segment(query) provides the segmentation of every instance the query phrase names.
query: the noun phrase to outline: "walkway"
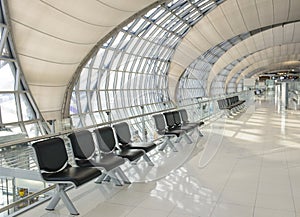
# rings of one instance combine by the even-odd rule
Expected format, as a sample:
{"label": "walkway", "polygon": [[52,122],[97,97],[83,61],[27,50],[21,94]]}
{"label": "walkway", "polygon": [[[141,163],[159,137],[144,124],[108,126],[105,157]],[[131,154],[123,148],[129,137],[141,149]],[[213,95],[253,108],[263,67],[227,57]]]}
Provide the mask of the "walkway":
{"label": "walkway", "polygon": [[[144,183],[136,183],[123,187],[115,187],[111,184],[96,185],[92,183],[86,185],[79,189],[68,192],[82,216],[91,217],[117,217],[121,216],[132,217],[150,216],[161,217],[288,217],[300,217],[300,126],[300,114],[284,113],[277,113],[273,102],[263,100],[250,107],[245,113],[234,119],[221,119],[206,127],[204,132],[205,136],[198,144],[190,158],[180,167],[172,171],[165,177],[157,180]],[[55,212],[48,212],[44,210],[46,203],[22,215],[23,217],[28,216],[69,216],[66,208],[60,205]],[[200,148],[203,144],[220,149],[208,165],[198,163],[203,152]]]}

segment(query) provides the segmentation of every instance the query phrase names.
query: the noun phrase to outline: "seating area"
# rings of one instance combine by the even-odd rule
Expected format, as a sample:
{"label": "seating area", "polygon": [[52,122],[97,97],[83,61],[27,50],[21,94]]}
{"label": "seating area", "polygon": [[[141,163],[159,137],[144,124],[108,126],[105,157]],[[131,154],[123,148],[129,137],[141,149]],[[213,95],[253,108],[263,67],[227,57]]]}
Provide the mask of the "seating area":
{"label": "seating area", "polygon": [[50,139],[42,141],[37,142],[32,145],[35,151],[37,160],[40,170],[42,179],[49,183],[53,183],[56,184],[56,192],[53,196],[49,204],[46,209],[50,211],[54,210],[61,198],[69,211],[73,215],[80,215],[66,193],[66,189],[71,186],[78,187],[94,179],[102,174],[102,172],[96,168],[76,167],[72,167],[68,162],[68,157],[64,141],[60,138],[50,138]]}
{"label": "seating area", "polygon": [[[198,123],[190,123],[188,120],[187,111],[184,109],[183,109],[176,111],[166,112],[162,114],[159,114],[153,115],[154,120],[156,128],[156,132],[160,135],[164,137],[164,141],[159,150],[162,151],[167,147],[169,147],[175,152],[178,150],[175,148],[174,143],[180,143],[179,142],[183,139],[185,139],[187,143],[191,143],[193,142],[190,136],[196,131],[200,137],[204,136],[198,128],[204,124],[202,121]],[[175,137],[177,138],[175,142],[173,143],[171,139]]]}
{"label": "seating area", "polygon": [[246,106],[245,100],[239,100],[239,97],[237,96],[231,96],[233,97],[228,97],[223,99],[219,99],[217,102],[220,110],[224,110],[227,117],[231,117],[245,110]]}
{"label": "seating area", "polygon": [[120,186],[131,183],[129,179],[120,167],[127,162],[135,166],[142,158],[146,162],[148,166],[152,167],[156,164],[150,158],[148,154],[150,152],[160,145],[159,151],[163,151],[168,144],[174,152],[177,150],[171,141],[171,137],[177,137],[176,143],[180,142],[184,138],[188,144],[193,143],[191,136],[194,132],[198,132],[198,136],[203,136],[199,129],[203,122],[193,123],[188,122],[186,110],[181,110],[177,111],[173,111],[162,114],[153,115],[159,134],[167,139],[161,144],[157,144],[153,141],[145,142],[132,142],[132,137],[128,123],[124,122],[118,123],[112,126],[106,126],[95,129],[91,131],[85,129],[72,132],[66,137],[70,144],[73,160],[68,156],[64,139],[57,137],[44,140],[33,143],[32,146],[35,152],[42,179],[46,182],[56,184],[56,191],[46,209],[49,210],[54,210],[61,198],[71,215],[79,215],[79,213],[66,193],[66,190],[72,187],[76,188],[92,180],[99,184],[105,181],[110,181],[114,182],[116,186]]}

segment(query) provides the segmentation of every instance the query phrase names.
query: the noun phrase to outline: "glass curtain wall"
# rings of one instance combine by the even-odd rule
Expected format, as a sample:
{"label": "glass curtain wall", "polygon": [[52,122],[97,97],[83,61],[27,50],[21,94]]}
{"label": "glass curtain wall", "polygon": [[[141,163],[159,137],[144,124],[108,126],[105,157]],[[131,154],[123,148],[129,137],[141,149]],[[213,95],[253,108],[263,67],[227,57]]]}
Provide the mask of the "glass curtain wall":
{"label": "glass curtain wall", "polygon": [[94,55],[86,64],[83,68],[78,81],[74,87],[70,105],[70,114],[74,128],[94,125],[107,122],[116,121],[164,110],[174,108],[173,104],[170,100],[168,92],[168,73],[171,59],[178,44],[191,27],[197,22],[209,11],[223,1],[201,0],[196,1],[184,0],[176,0],[161,5],[151,10],[144,15],[136,19],[122,28],[118,34],[112,36]]}
{"label": "glass curtain wall", "polygon": [[228,74],[235,64],[237,64],[239,61],[234,62],[228,66],[220,73],[216,77],[213,81],[211,87],[208,87],[212,90],[210,94],[212,96],[208,96],[207,89],[207,80],[210,72],[213,66],[223,54],[235,45],[241,41],[247,38],[252,35],[250,33],[246,33],[237,36],[221,43],[218,45],[210,49],[197,58],[185,71],[179,81],[177,100],[181,102],[181,104],[190,104],[190,101],[196,98],[212,97],[218,95],[225,94],[225,88],[224,86],[227,74]]}
{"label": "glass curtain wall", "polygon": [[1,1],[0,4],[0,73],[1,78],[0,81],[0,139],[3,143],[9,140],[16,140],[25,137],[33,137],[45,134],[47,129],[46,126],[42,125],[42,121],[43,121],[39,112],[35,105],[25,81],[23,74],[17,60],[9,30],[8,18],[6,16],[6,10],[5,1]]}

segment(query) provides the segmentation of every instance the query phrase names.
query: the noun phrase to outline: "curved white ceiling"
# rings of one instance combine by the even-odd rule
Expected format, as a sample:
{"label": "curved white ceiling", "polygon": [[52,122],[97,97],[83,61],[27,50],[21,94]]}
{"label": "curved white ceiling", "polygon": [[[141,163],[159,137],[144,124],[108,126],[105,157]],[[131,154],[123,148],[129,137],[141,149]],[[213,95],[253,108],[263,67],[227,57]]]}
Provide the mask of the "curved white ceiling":
{"label": "curved white ceiling", "polygon": [[[87,0],[83,1],[63,0],[10,0],[7,1],[11,22],[13,37],[18,58],[32,94],[39,108],[45,119],[53,119],[60,118],[63,100],[64,95],[69,82],[78,66],[84,58],[97,43],[100,40],[122,22],[132,16],[139,11],[157,1],[153,0],[127,0],[129,1],[117,0],[112,1],[106,0]],[[51,98],[48,97],[51,91]]]}
{"label": "curved white ceiling", "polygon": [[[170,72],[172,79],[172,83],[170,83],[170,95],[175,93],[177,82],[184,70],[199,56],[209,49],[237,35],[279,23],[282,23],[296,21],[300,19],[300,0],[290,0],[286,1],[278,0],[228,0],[220,5],[197,23],[188,33],[177,48],[171,63]],[[255,43],[249,46],[254,46],[254,47],[262,41],[255,41]],[[229,61],[233,62],[236,59],[232,59]],[[172,98],[175,99],[173,94]]]}
{"label": "curved white ceiling", "polygon": [[[264,61],[268,62],[270,64],[270,68],[272,68],[271,64],[276,63],[276,65],[280,68],[281,68],[280,64],[279,66],[280,57],[284,58],[285,61],[283,62],[282,63],[282,68],[287,68],[289,63],[294,66],[295,66],[295,61],[298,61],[298,64],[300,64],[299,58],[300,52],[300,41],[297,43],[288,44],[280,45],[275,47],[271,47],[267,49],[259,51],[249,56],[242,61],[238,64],[237,65],[236,64],[235,74],[239,72],[240,71],[242,71],[241,75],[239,75],[239,80],[244,77],[249,73],[252,71],[256,70],[256,68],[254,68],[254,64],[257,63]],[[226,86],[233,75],[230,77],[228,76],[226,80],[225,85]],[[286,59],[287,55],[290,59]],[[240,70],[236,71],[238,68]],[[258,66],[259,68],[262,66]],[[267,68],[269,67],[263,66]]]}
{"label": "curved white ceiling", "polygon": [[[275,56],[270,58],[261,60],[258,56],[257,59],[257,61],[255,61],[246,69],[240,74],[236,81],[236,84],[238,84],[242,78],[246,77],[249,74],[254,71],[258,69],[263,69],[264,71],[268,69],[274,68],[274,65],[278,66],[278,68],[287,68],[291,66],[291,65],[300,64],[300,62],[298,61],[300,57],[299,51],[298,49],[298,54],[294,54],[294,53],[291,54]],[[280,62],[281,64],[281,65],[279,64]]]}
{"label": "curved white ceiling", "polygon": [[[242,69],[249,65],[248,59],[252,56],[246,57],[249,55],[265,49],[271,47],[287,44],[300,42],[300,22],[296,22],[298,23],[293,23],[282,26],[275,27],[262,32],[256,34],[242,41],[228,50],[225,54],[222,55],[214,65],[208,77],[207,82],[208,93],[210,90],[211,83],[216,76],[228,65],[233,61],[241,58],[245,56],[246,58],[235,66],[227,76],[226,85],[234,75]],[[272,55],[276,55],[276,53],[269,53],[268,59]],[[262,54],[259,58],[263,59],[266,57]]]}
{"label": "curved white ceiling", "polygon": [[[146,0],[130,0],[126,1],[118,0],[113,1],[105,0],[87,0],[83,1],[63,0],[10,0],[7,1],[11,22],[13,37],[18,58],[32,94],[39,108],[45,119],[53,119],[60,118],[63,100],[66,89],[74,73],[80,64],[93,47],[110,32],[124,21],[146,7],[164,1]],[[189,31],[177,48],[172,60],[169,75],[169,83],[170,95],[174,94],[178,80],[184,69],[199,56],[209,49],[226,40],[240,34],[275,24],[300,20],[300,0],[227,0],[205,16]],[[256,38],[253,46],[259,45],[260,41]],[[234,60],[235,56],[231,56],[227,61]],[[286,37],[293,37],[290,31]]]}

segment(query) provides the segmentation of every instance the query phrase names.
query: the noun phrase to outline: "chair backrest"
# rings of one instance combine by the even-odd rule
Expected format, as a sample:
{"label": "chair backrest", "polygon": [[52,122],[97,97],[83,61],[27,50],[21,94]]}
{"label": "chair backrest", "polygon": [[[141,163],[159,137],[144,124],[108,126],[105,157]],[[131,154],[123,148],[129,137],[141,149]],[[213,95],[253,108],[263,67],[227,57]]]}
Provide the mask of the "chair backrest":
{"label": "chair backrest", "polygon": [[180,114],[183,124],[185,124],[189,122],[188,117],[187,111],[185,109],[181,109],[180,111],[179,109]]}
{"label": "chair backrest", "polygon": [[153,115],[154,120],[155,122],[156,128],[159,133],[164,131],[166,130],[166,126],[164,118],[165,117],[161,114],[155,114],[157,115]]}
{"label": "chair backrest", "polygon": [[223,100],[221,99],[219,100],[217,100],[217,101],[219,108],[219,109],[223,109],[224,107]]}
{"label": "chair backrest", "polygon": [[99,150],[106,153],[114,151],[116,144],[116,142],[113,130],[110,126],[105,126],[107,127],[103,127],[95,129],[94,132],[96,136],[98,142]]}
{"label": "chair backrest", "polygon": [[163,113],[163,114],[165,117],[168,128],[170,129],[175,127],[175,122],[173,114],[173,112],[165,112],[167,113]]}
{"label": "chair backrest", "polygon": [[183,125],[182,124],[182,122],[179,111],[174,111],[172,112],[173,114],[174,120],[176,125],[179,126]]}
{"label": "chair backrest", "polygon": [[113,127],[115,130],[117,137],[119,143],[123,144],[127,144],[131,142],[131,135],[129,125],[125,122],[120,122],[122,123],[115,124]]}
{"label": "chair backrest", "polygon": [[59,138],[52,138],[45,140],[34,143],[32,146],[35,150],[36,156],[40,170],[42,170],[46,172],[54,172],[58,171],[62,169],[66,166],[68,161],[68,157],[65,145],[63,139]]}
{"label": "chair backrest", "polygon": [[79,159],[81,160],[85,159],[89,159],[94,156],[95,152],[95,146],[92,134],[90,131],[86,130],[81,130],[83,131],[74,132],[69,135],[68,136],[71,142],[72,148],[75,159]]}

